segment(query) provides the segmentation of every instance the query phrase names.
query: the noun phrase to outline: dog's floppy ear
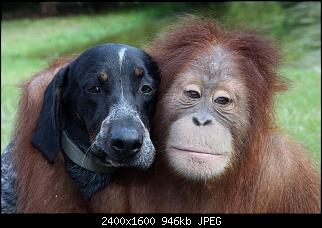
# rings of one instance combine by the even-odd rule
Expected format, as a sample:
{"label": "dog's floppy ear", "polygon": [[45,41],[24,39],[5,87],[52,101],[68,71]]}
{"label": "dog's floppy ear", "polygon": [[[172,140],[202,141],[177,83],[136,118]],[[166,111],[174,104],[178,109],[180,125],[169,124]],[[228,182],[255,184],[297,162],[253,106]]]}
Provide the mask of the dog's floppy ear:
{"label": "dog's floppy ear", "polygon": [[46,157],[48,161],[53,162],[55,158],[60,150],[61,111],[60,108],[61,99],[64,85],[66,83],[69,70],[69,65],[60,70],[54,77],[54,78],[47,88],[45,92],[42,107],[40,114],[38,118],[37,125],[34,132],[32,136],[32,144]]}

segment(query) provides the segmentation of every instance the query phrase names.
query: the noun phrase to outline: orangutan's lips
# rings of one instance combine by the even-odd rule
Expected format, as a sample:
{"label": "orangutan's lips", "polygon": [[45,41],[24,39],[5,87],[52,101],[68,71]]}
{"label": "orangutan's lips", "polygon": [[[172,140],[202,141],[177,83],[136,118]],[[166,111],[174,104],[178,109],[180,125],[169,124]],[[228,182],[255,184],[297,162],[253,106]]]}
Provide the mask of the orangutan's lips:
{"label": "orangutan's lips", "polygon": [[226,154],[224,153],[218,154],[209,152],[207,151],[201,151],[193,149],[181,148],[174,146],[170,146],[174,149],[178,151],[192,153],[206,154],[216,156]]}

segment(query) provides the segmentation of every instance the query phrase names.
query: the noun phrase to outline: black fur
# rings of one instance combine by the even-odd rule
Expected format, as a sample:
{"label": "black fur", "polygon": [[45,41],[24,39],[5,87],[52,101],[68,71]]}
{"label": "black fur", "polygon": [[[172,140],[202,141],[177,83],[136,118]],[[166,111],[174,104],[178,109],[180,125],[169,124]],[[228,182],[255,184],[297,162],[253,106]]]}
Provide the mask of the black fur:
{"label": "black fur", "polygon": [[[97,158],[97,161],[103,163],[112,162],[116,167],[111,169],[111,173],[103,174],[97,173],[84,169],[73,162],[64,154],[66,170],[79,187],[85,199],[89,199],[98,191],[111,182],[117,167],[147,168],[153,160],[155,152],[151,150],[151,145],[142,143],[142,147],[146,145],[147,150],[140,149],[139,155],[133,155],[124,150],[120,151],[114,150],[109,141],[111,129],[126,128],[124,137],[136,130],[142,136],[145,132],[144,128],[149,128],[159,81],[157,67],[149,56],[141,50],[130,46],[119,44],[105,44],[87,50],[71,63],[57,73],[45,92],[43,105],[31,143],[43,154],[48,161],[54,162],[58,152],[63,151],[60,144],[60,134],[62,130],[66,131],[74,143],[85,153]],[[13,171],[9,157],[2,156],[2,178],[6,182],[2,191],[10,192],[9,197],[5,196],[1,203],[8,213],[15,212],[16,202],[14,170]],[[131,110],[127,111],[122,109],[126,118],[116,115],[115,121],[107,121],[112,108],[117,107],[121,99],[126,100]],[[147,84],[153,91],[144,94],[141,88]],[[121,48],[126,50],[122,64],[119,57]],[[134,74],[137,67],[143,70],[143,74],[138,77]],[[105,83],[99,80],[101,73],[108,75]],[[98,93],[92,91],[91,87],[99,87]],[[96,137],[95,143],[91,137],[94,133]],[[93,147],[97,140],[101,143]],[[102,145],[102,141],[108,144]],[[108,123],[103,124],[103,120]],[[130,115],[127,113],[135,113]]]}
{"label": "black fur", "polygon": [[106,174],[102,174],[93,172],[85,169],[79,166],[72,161],[66,156],[64,156],[65,158],[65,166],[73,180],[76,182],[80,189],[84,198],[88,200],[97,192],[101,189],[103,188],[111,182],[117,169],[112,169],[110,173]]}
{"label": "black fur", "polygon": [[69,67],[65,67],[58,72],[55,76],[53,80],[47,88],[45,92],[43,104],[41,112],[39,117],[37,123],[36,129],[32,137],[32,142],[36,148],[38,148],[49,161],[52,163],[60,150],[60,136],[59,121],[63,121],[58,119],[59,105],[60,99],[59,89],[62,89],[64,80],[68,74]]}

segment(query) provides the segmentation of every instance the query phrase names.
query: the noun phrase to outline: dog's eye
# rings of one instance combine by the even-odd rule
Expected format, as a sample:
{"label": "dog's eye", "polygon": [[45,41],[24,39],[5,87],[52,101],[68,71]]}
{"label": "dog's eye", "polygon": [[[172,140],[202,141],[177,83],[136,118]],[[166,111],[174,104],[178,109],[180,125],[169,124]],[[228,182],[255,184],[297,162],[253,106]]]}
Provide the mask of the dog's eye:
{"label": "dog's eye", "polygon": [[143,85],[141,89],[142,92],[148,94],[146,93],[150,93],[152,90],[152,88],[151,87],[147,85]]}
{"label": "dog's eye", "polygon": [[93,86],[89,88],[88,87],[88,91],[92,93],[99,93],[100,92],[100,88],[97,86]]}

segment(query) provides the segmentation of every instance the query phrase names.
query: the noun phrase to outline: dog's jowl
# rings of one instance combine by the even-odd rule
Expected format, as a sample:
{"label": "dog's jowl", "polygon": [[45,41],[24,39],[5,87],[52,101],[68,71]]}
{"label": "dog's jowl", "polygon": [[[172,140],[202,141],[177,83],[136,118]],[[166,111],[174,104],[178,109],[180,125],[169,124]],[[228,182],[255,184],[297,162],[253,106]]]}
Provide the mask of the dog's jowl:
{"label": "dog's jowl", "polygon": [[[80,189],[85,199],[89,199],[95,193],[110,182],[114,173],[122,167],[129,167],[141,169],[147,169],[154,162],[154,148],[149,135],[150,121],[154,107],[155,98],[159,82],[157,67],[152,60],[144,51],[130,46],[119,44],[106,44],[91,48],[80,55],[70,63],[61,68],[45,90],[42,106],[35,128],[32,134],[31,145],[41,153],[47,161],[54,164],[58,154],[63,153],[65,168]],[[15,145],[15,149],[20,149],[19,145]]]}

